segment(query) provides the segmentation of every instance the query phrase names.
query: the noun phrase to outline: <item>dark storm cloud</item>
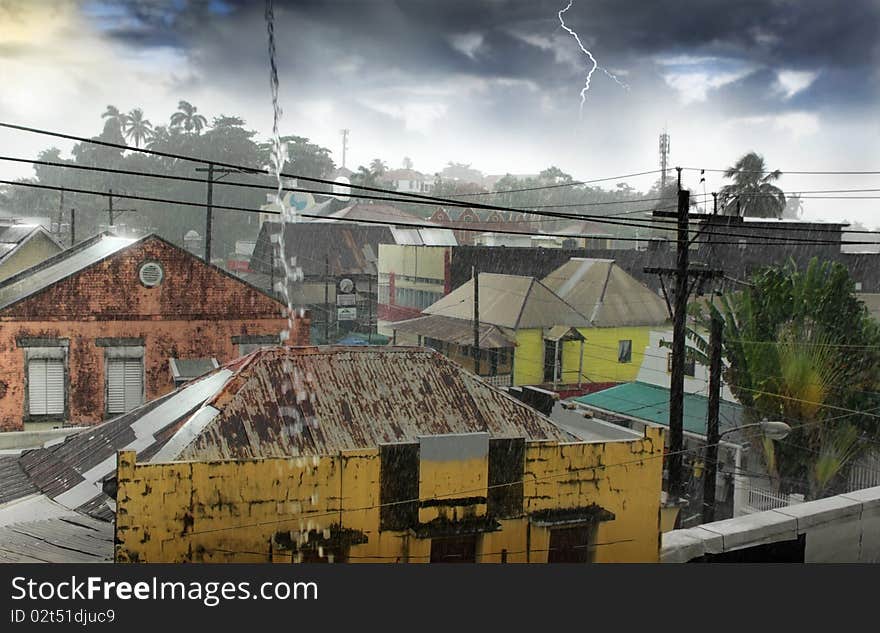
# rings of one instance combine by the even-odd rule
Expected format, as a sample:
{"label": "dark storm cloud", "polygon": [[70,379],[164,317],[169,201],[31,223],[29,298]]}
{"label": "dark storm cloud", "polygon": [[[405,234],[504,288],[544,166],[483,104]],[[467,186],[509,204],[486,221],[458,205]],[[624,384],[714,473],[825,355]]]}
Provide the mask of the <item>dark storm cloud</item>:
{"label": "dark storm cloud", "polygon": [[[681,52],[738,55],[764,64],[850,66],[868,65],[877,55],[877,44],[880,39],[880,5],[874,0],[850,0],[845,3],[809,0],[739,0],[654,1],[634,0],[579,0],[565,15],[567,22],[607,53],[639,56]],[[300,17],[353,34],[362,33],[383,42],[392,49],[400,42],[418,41],[424,45],[436,64],[456,63],[453,49],[437,45],[451,34],[466,32],[500,32],[512,29],[548,33],[558,26],[557,13],[567,2],[539,0],[350,0],[346,1],[308,0],[280,0],[275,3],[277,15],[285,20]],[[151,36],[164,43],[174,33],[183,46],[209,19],[224,16],[232,21],[244,13],[263,13],[263,3],[251,0],[124,0],[118,5],[144,25],[139,44],[149,44]],[[126,31],[119,31],[120,38],[131,34]]]}

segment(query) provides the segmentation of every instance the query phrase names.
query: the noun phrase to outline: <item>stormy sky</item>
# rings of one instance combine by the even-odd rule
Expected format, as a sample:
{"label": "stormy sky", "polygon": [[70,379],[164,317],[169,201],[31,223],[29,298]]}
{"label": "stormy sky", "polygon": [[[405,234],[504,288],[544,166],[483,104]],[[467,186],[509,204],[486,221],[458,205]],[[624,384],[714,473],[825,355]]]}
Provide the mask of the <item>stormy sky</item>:
{"label": "stormy sky", "polygon": [[[725,168],[750,149],[763,154],[769,166],[783,170],[880,170],[880,124],[877,107],[880,70],[880,4],[875,0],[826,1],[688,0],[575,0],[563,17],[603,68],[617,77],[624,87],[597,69],[581,113],[580,92],[592,64],[556,16],[569,1],[519,0],[276,0],[275,9],[283,133],[303,135],[333,150],[336,163],[341,163],[341,127],[351,129],[347,166],[353,169],[377,156],[397,168],[408,155],[421,172],[436,173],[449,161],[468,163],[488,174],[533,173],[553,164],[583,180],[655,169],[658,162],[658,136],[665,127],[671,137],[671,164],[710,169]],[[126,111],[141,106],[152,123],[165,123],[181,98],[192,102],[207,116],[239,114],[264,137],[271,129],[266,30],[262,0],[40,1],[0,0],[0,78],[0,120],[86,135],[98,134],[107,103]],[[806,217],[880,224],[876,200],[805,199]],[[780,183],[785,192],[838,189],[880,189],[880,176],[788,175]],[[0,140],[10,154],[31,156],[51,143],[68,150],[70,145],[3,131]],[[685,172],[685,185],[702,194],[698,171]],[[707,192],[725,184],[719,173],[708,172]],[[3,175],[28,175],[26,168],[0,165]],[[645,191],[656,175],[628,180]]]}

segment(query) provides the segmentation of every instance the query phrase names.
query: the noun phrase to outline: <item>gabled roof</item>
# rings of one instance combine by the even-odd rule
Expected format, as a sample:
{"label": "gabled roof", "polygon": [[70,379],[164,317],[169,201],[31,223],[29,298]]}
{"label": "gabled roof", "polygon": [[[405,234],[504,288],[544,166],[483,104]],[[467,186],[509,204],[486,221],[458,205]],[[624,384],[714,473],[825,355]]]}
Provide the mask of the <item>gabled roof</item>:
{"label": "gabled roof", "polygon": [[[414,334],[454,344],[468,346],[473,345],[473,326],[471,321],[437,315],[426,315],[412,319],[393,323],[390,328],[398,332]],[[480,348],[488,349],[511,348],[516,346],[515,337],[497,326],[480,322],[479,327],[479,342]]]}
{"label": "gabled roof", "polygon": [[[24,453],[17,464],[43,496],[64,507],[109,520],[112,516],[101,483],[115,474],[117,450],[136,450],[140,461],[165,462],[183,460],[235,459],[328,455],[342,450],[377,447],[380,443],[413,442],[421,435],[486,432],[495,437],[525,437],[532,440],[575,441],[574,437],[531,408],[482,381],[436,351],[414,347],[279,347],[257,351],[113,420],[69,436],[62,443]],[[19,485],[21,496],[31,493],[30,487]]]}
{"label": "gabled roof", "polygon": [[[487,323],[516,330],[526,328],[547,328],[559,325],[582,327],[590,326],[588,319],[541,282],[531,277],[488,273],[479,273],[479,319],[481,323]],[[424,310],[424,313],[469,320],[474,318],[474,293],[472,279]]]}
{"label": "gabled roof", "polygon": [[24,224],[0,224],[0,264],[25,244],[36,237],[37,235],[41,235],[57,247],[59,251],[64,249],[53,236],[42,225]]}
{"label": "gabled roof", "polygon": [[[267,299],[278,302],[263,290],[221,268],[205,262],[185,249],[175,245],[155,234],[149,234],[138,239],[122,238],[107,232],[97,235],[55,255],[32,267],[21,271],[0,282],[0,310],[4,310],[26,299],[49,289],[59,283],[133,247],[153,242],[182,255],[197,264],[209,268],[223,277],[234,280],[243,286]],[[192,303],[201,307],[204,303],[195,298]]]}
{"label": "gabled roof", "polygon": [[133,244],[137,240],[117,237],[109,234],[99,234],[93,238],[58,254],[31,268],[24,270],[0,283],[0,309],[5,308],[89,267]]}
{"label": "gabled roof", "polygon": [[543,279],[544,284],[586,316],[595,327],[621,327],[662,325],[669,319],[664,300],[609,259],[572,258]]}
{"label": "gabled roof", "polygon": [[[640,382],[630,382],[575,398],[575,402],[613,414],[618,414],[638,419],[648,423],[669,426],[669,406],[670,390],[664,387]],[[684,398],[683,428],[686,431],[705,436],[707,432],[708,398],[700,395],[685,393]],[[740,426],[743,414],[741,405],[723,400],[720,404],[720,424],[721,430]]]}

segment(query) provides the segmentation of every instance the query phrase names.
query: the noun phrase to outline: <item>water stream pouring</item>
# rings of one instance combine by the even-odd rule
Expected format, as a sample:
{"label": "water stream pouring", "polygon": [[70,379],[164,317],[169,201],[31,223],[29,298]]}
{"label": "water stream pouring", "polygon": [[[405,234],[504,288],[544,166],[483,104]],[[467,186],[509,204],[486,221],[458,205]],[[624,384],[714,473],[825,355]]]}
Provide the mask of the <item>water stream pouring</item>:
{"label": "water stream pouring", "polygon": [[[294,319],[304,319],[305,311],[303,307],[295,305],[302,297],[302,282],[304,278],[302,269],[297,265],[296,258],[287,252],[285,244],[286,229],[288,224],[295,224],[297,221],[295,205],[284,205],[282,172],[288,160],[286,144],[282,142],[279,130],[279,123],[283,112],[279,104],[279,88],[274,31],[274,19],[273,0],[266,0],[265,17],[267,27],[271,93],[273,110],[273,118],[271,163],[270,167],[276,178],[277,188],[274,201],[281,212],[281,224],[278,242],[284,269],[283,294],[286,306],[287,329],[280,333],[281,343],[287,343],[291,335],[296,332]],[[279,406],[279,419],[288,433],[302,434],[302,413],[298,407],[284,407],[291,410],[285,416],[285,411]],[[296,375],[297,369],[285,362],[285,373],[293,390],[299,392],[293,395],[298,405],[304,401],[314,399],[306,391],[305,381]],[[318,492],[311,494],[310,501],[314,507],[318,502]],[[315,525],[309,520],[307,526],[309,532],[313,529],[321,529],[320,524]],[[319,460],[316,455],[313,459],[313,467],[317,468]],[[300,551],[295,557],[298,563],[302,561],[302,554]],[[308,541],[307,532],[301,545]],[[301,507],[297,507],[297,514],[301,514]],[[304,522],[300,519],[300,532]],[[298,449],[294,448],[295,452],[298,456]],[[306,422],[315,422],[307,419]]]}

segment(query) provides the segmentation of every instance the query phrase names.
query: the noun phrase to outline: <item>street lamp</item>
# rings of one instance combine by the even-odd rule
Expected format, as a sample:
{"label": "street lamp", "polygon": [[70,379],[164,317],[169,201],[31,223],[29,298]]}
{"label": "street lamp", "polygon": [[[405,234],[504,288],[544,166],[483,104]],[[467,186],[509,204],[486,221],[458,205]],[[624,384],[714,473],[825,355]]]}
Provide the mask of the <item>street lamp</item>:
{"label": "street lamp", "polygon": [[783,439],[789,435],[792,429],[787,423],[780,421],[771,421],[764,418],[760,422],[748,424],[738,427],[731,428],[724,431],[718,435],[718,439],[729,433],[739,431],[744,429],[760,427],[764,436],[769,439],[774,440],[779,440]]}
{"label": "street lamp", "polygon": [[718,447],[722,437],[730,433],[752,428],[759,428],[764,437],[773,440],[781,440],[788,436],[792,429],[789,425],[781,421],[772,421],[765,418],[758,422],[752,423],[726,430],[720,433],[710,433],[707,438],[705,475],[703,493],[703,505],[702,520],[704,524],[714,521],[715,507],[715,499],[718,457]]}

